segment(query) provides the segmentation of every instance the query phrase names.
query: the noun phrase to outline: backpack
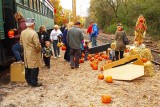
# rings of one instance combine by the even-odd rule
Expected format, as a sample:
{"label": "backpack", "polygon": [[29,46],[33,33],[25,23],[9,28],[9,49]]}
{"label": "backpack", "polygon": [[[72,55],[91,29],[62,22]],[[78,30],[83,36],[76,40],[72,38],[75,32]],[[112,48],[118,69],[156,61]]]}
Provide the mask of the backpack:
{"label": "backpack", "polygon": [[130,44],[129,43],[129,41],[125,33],[123,35],[123,43],[126,45]]}

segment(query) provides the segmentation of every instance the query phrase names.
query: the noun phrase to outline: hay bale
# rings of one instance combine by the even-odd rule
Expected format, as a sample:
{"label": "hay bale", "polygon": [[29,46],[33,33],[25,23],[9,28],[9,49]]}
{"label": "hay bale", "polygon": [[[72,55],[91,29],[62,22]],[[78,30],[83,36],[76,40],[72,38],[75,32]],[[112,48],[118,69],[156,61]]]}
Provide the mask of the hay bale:
{"label": "hay bale", "polygon": [[148,62],[144,63],[144,76],[154,76],[155,75],[154,70],[153,63],[152,65],[151,61],[146,61]]}
{"label": "hay bale", "polygon": [[126,57],[130,56],[129,52],[125,53],[124,52],[123,56]]}
{"label": "hay bale", "polygon": [[140,54],[142,58],[146,58],[151,61],[153,58],[151,52],[152,51],[148,48],[141,48],[137,47],[135,48],[130,50],[130,55],[133,55]]}

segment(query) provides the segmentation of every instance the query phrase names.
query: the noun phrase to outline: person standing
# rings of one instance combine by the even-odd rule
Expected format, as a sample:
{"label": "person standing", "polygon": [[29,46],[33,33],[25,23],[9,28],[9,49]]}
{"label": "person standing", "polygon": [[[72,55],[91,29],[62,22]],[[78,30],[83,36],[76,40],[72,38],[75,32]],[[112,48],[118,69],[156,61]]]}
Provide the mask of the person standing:
{"label": "person standing", "polygon": [[22,50],[22,48],[19,42],[20,40],[20,35],[22,31],[26,29],[26,25],[25,20],[23,16],[20,12],[18,12],[14,14],[15,19],[18,24],[18,29],[15,29],[13,30],[17,32],[17,35],[14,36],[15,42],[15,43],[12,48],[12,50],[15,56],[18,63],[23,61],[22,60],[20,53]]}
{"label": "person standing", "polygon": [[[69,31],[68,29],[67,40],[68,45],[69,43],[70,49],[70,63],[71,69],[78,68],[79,68],[79,59],[81,55],[81,43],[83,39],[84,41],[84,35],[81,29],[80,30],[81,24],[80,22],[76,22],[74,25],[76,26],[72,27]],[[75,63],[74,61],[75,58]]]}
{"label": "person standing", "polygon": [[69,62],[70,60],[70,48],[68,44],[66,39],[68,31],[68,30],[72,28],[74,24],[73,22],[69,22],[65,30],[64,31],[62,39],[63,42],[66,47],[66,50],[64,55],[64,59]]}
{"label": "person standing", "polygon": [[90,43],[92,40],[92,34],[91,36],[92,31],[92,27],[94,23],[92,22],[94,21],[91,21],[89,26],[87,30],[87,34],[88,32],[90,39]]}
{"label": "person standing", "polygon": [[64,23],[61,27],[60,29],[63,34],[66,28],[66,23]]}
{"label": "person standing", "polygon": [[126,46],[123,41],[123,37],[127,35],[126,34],[124,30],[122,25],[118,25],[117,28],[117,30],[115,34],[116,45],[115,50],[115,54],[116,60],[119,60],[119,52],[120,54],[120,59],[124,58],[123,57],[124,51],[126,50]]}
{"label": "person standing", "polygon": [[92,38],[92,47],[98,46],[97,45],[97,37],[99,33],[99,29],[96,23],[94,23],[92,27],[92,34],[91,32]]}
{"label": "person standing", "polygon": [[[53,43],[53,46],[55,58],[60,57],[60,49],[57,45],[59,41],[60,42],[61,41],[62,33],[59,29],[59,27],[60,26],[56,25],[54,27],[54,31],[53,29],[50,35],[50,38]],[[58,54],[58,55],[57,56],[57,54]]]}
{"label": "person standing", "polygon": [[45,47],[45,43],[46,41],[50,41],[50,37],[46,30],[46,28],[43,24],[42,26],[40,26],[38,34],[41,45],[42,49],[43,48]]}
{"label": "person standing", "polygon": [[49,67],[48,68],[49,70],[50,66],[50,59],[52,55],[53,57],[52,50],[50,44],[50,42],[48,41],[45,42],[45,47],[43,49],[43,59],[45,63],[45,66]]}
{"label": "person standing", "polygon": [[24,56],[25,72],[25,78],[29,86],[30,84],[33,87],[37,87],[42,85],[42,83],[38,83],[38,77],[39,71],[39,67],[41,67],[41,45],[39,41],[38,35],[34,29],[35,27],[34,19],[30,18],[27,18],[26,21],[27,30],[26,28],[25,30],[21,32],[20,41],[21,45],[23,46],[24,52]]}

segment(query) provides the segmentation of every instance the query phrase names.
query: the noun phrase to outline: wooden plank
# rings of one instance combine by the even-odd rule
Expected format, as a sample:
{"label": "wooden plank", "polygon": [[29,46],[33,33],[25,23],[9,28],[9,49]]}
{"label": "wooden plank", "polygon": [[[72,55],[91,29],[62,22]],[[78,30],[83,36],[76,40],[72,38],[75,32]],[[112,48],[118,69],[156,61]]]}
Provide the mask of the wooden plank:
{"label": "wooden plank", "polygon": [[120,65],[124,65],[135,61],[136,60],[142,59],[141,58],[139,54],[137,54],[135,55],[127,56],[124,58],[117,61],[111,62],[113,63],[108,64],[103,67],[104,70],[115,67]]}
{"label": "wooden plank", "polygon": [[105,51],[110,47],[110,43],[109,43],[99,46],[94,47],[89,49],[89,53],[92,54],[93,54]]}
{"label": "wooden plank", "polygon": [[104,77],[106,78],[108,76],[112,76],[113,79],[118,80],[129,80],[130,81],[140,77],[144,75],[144,66],[140,65],[130,64],[128,64],[126,65],[114,68],[109,69],[104,71]]}

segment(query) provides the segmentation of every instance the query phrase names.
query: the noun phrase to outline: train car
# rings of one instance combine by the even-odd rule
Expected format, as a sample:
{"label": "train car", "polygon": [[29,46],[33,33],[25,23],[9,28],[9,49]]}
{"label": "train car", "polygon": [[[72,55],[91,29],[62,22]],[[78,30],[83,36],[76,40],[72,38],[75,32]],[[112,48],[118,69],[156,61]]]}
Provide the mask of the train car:
{"label": "train car", "polygon": [[15,58],[12,52],[12,47],[14,43],[14,40],[9,38],[8,37],[8,31],[12,29],[17,28],[17,24],[15,21],[14,17],[14,13],[19,12],[21,12],[25,18],[34,18],[35,20],[36,25],[35,30],[38,31],[40,25],[45,25],[47,29],[47,30],[51,30],[53,28],[54,24],[54,19],[53,21],[54,14],[53,10],[54,10],[52,5],[51,4],[48,0],[0,0],[0,67],[5,66],[6,66],[12,63]]}

